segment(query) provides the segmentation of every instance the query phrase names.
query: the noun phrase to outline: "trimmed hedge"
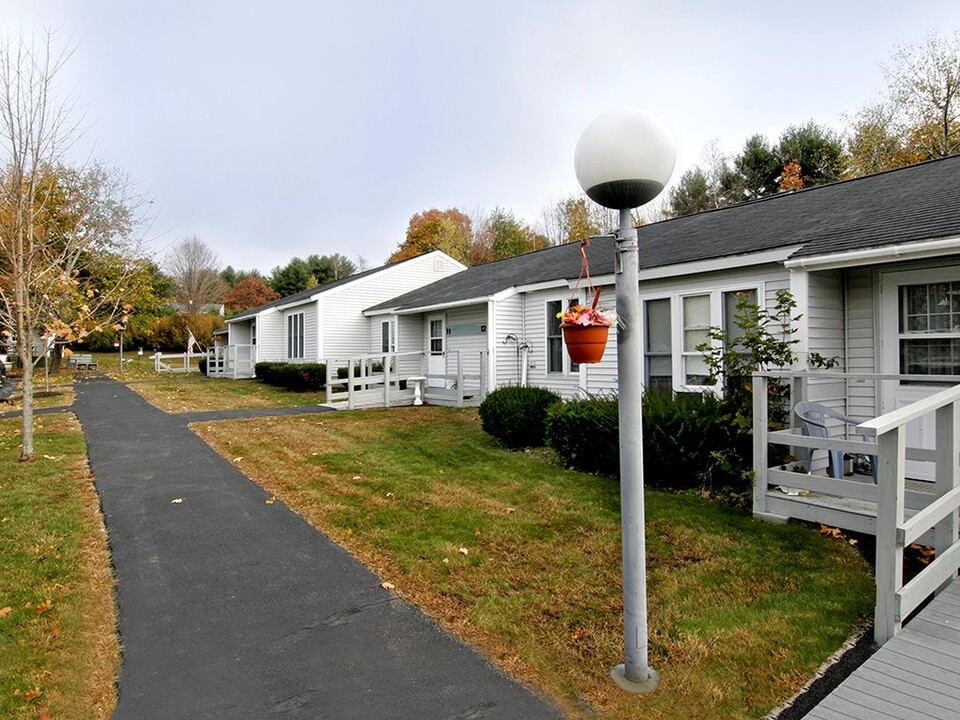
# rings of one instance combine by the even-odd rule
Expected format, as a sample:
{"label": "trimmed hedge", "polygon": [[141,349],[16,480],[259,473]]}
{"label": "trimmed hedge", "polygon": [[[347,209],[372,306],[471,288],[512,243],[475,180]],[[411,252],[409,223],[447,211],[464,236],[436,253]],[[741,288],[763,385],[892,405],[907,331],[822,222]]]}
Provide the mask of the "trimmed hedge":
{"label": "trimmed hedge", "polygon": [[[750,489],[751,435],[732,422],[731,411],[722,400],[709,393],[662,393],[648,392],[643,399],[644,482],[647,486],[672,489],[709,488],[729,488],[742,493]],[[619,448],[618,399],[611,397],[593,397],[585,399],[569,401],[551,408],[546,419],[546,441],[567,466],[583,471],[619,477]]]}
{"label": "trimmed hedge", "polygon": [[617,397],[597,397],[577,399],[554,405],[547,414],[545,433],[546,444],[555,451],[566,465],[582,471],[613,476],[619,475],[619,410]]}
{"label": "trimmed hedge", "polygon": [[561,401],[560,395],[544,388],[532,387],[508,386],[496,390],[487,395],[479,407],[479,414],[483,430],[494,437],[507,448],[539,447],[545,444],[545,424],[548,408]]}
{"label": "trimmed hedge", "polygon": [[260,362],[255,365],[255,375],[258,380],[266,384],[284,388],[296,392],[311,392],[324,390],[326,375],[326,366],[322,363],[300,363]]}

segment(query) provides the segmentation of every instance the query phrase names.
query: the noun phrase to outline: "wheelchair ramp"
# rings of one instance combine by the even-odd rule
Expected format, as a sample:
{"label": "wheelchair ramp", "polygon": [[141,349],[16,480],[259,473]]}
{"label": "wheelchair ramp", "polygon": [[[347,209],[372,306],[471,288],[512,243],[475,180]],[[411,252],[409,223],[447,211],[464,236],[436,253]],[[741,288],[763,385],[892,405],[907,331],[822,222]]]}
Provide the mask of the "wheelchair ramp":
{"label": "wheelchair ramp", "polygon": [[804,717],[808,720],[954,720],[960,716],[960,582],[955,580],[909,622],[898,635],[886,643],[827,697]]}

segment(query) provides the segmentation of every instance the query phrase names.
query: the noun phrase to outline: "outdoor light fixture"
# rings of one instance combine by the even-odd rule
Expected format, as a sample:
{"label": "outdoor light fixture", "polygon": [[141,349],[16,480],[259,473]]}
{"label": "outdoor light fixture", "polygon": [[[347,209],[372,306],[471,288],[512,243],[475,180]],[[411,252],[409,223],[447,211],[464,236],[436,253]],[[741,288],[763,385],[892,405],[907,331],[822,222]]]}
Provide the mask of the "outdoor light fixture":
{"label": "outdoor light fixture", "polygon": [[620,228],[617,240],[616,291],[620,466],[625,661],[612,669],[611,676],[619,687],[632,692],[653,692],[659,683],[659,673],[648,666],[648,643],[646,589],[644,495],[641,413],[642,383],[642,318],[639,290],[637,233],[632,221],[631,211],[655,198],[663,190],[674,169],[676,154],[669,131],[657,120],[639,109],[625,109],[602,114],[586,128],[577,144],[574,161],[577,178],[587,195],[600,205],[620,211]]}

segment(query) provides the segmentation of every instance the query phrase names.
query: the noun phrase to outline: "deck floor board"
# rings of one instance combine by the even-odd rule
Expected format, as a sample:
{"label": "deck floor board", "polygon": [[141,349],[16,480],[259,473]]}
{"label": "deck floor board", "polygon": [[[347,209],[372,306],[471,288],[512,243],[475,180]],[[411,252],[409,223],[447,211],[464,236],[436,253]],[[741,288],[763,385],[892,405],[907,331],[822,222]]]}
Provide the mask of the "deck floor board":
{"label": "deck floor board", "polygon": [[960,703],[960,582],[954,581],[893,638],[882,647],[806,716],[809,720],[927,720],[951,720],[957,718]]}

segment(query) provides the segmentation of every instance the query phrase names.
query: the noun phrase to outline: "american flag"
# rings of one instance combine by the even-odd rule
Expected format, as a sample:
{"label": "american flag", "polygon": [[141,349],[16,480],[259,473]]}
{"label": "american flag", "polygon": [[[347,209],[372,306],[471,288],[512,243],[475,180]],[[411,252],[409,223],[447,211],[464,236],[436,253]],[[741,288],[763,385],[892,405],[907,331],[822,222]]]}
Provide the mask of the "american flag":
{"label": "american flag", "polygon": [[200,348],[199,345],[195,338],[194,334],[190,330],[187,345],[187,353],[190,354],[195,347],[199,352]]}

